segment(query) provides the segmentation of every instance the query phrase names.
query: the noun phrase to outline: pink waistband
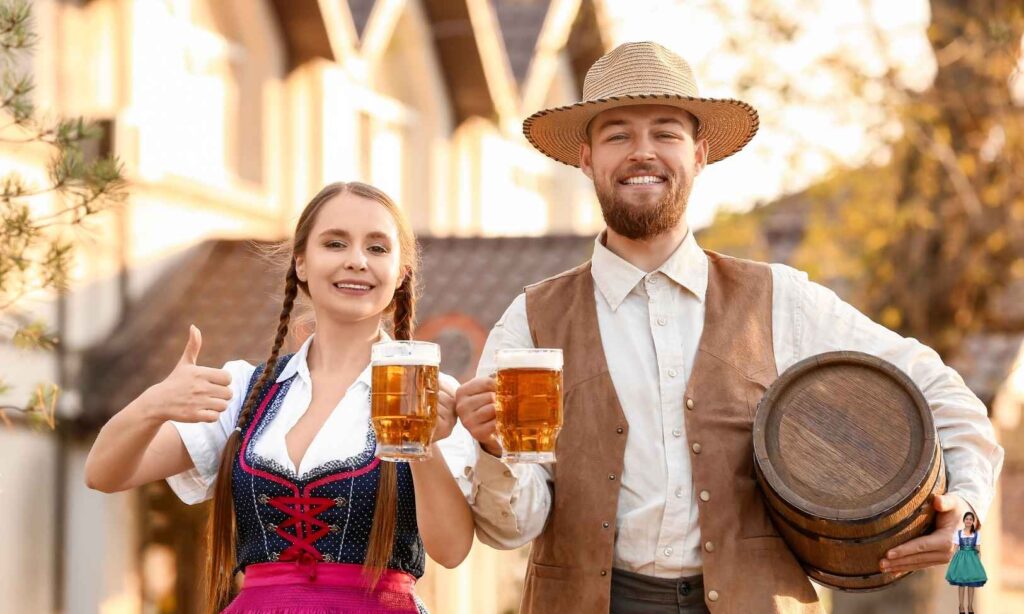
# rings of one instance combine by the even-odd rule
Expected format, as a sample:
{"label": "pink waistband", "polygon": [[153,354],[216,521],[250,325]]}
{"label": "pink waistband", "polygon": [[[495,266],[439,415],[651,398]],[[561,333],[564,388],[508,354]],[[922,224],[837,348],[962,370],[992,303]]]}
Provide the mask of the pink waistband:
{"label": "pink waistband", "polygon": [[[310,570],[291,562],[254,563],[245,568],[243,588],[249,588],[297,584],[314,584],[326,586],[368,588],[368,582],[363,573],[363,566],[355,564],[321,562],[316,565],[315,575],[310,575]],[[383,572],[375,590],[386,590],[412,593],[416,579],[410,573],[388,569]]]}

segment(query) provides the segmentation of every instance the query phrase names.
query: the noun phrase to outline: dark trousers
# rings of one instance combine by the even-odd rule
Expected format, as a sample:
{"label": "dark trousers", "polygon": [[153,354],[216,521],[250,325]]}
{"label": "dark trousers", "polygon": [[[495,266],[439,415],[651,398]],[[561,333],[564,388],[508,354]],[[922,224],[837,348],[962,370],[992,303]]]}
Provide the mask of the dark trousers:
{"label": "dark trousers", "polygon": [[702,575],[693,576],[676,579],[664,579],[613,569],[611,584],[611,614],[707,614],[709,611],[704,602],[704,591]]}

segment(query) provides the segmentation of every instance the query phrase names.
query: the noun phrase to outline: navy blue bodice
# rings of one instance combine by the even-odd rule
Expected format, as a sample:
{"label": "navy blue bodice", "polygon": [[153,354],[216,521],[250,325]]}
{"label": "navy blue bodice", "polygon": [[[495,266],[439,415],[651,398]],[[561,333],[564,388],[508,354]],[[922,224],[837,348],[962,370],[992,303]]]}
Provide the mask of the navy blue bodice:
{"label": "navy blue bodice", "polygon": [[[253,443],[277,414],[295,376],[275,384],[258,399],[250,419],[241,426],[241,446],[233,466],[232,483],[237,535],[237,571],[251,564],[275,561],[364,563],[374,514],[381,461],[374,456],[376,441],[372,428],[368,429],[366,444],[362,452],[354,457],[329,463],[297,478],[274,461],[260,457],[253,452]],[[397,464],[397,507],[395,536],[389,568],[405,571],[418,578],[422,576],[425,562],[423,545],[417,529],[412,475],[406,463]],[[290,357],[280,358],[273,381],[279,376]],[[263,364],[253,374],[248,387],[252,388],[263,369]]]}
{"label": "navy blue bodice", "polygon": [[974,550],[977,540],[977,532],[973,533],[970,537],[966,537],[963,535],[962,531],[958,531],[959,541],[959,546],[961,550],[969,549]]}

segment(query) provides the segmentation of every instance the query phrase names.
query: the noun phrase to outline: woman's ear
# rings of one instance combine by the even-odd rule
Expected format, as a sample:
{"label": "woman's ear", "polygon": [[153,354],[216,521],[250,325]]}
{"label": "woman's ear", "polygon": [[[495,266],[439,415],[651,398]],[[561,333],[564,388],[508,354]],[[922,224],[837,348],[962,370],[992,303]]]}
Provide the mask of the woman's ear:
{"label": "woman's ear", "polygon": [[299,281],[305,283],[307,280],[304,258],[304,255],[299,254],[294,257],[295,265],[296,275]]}

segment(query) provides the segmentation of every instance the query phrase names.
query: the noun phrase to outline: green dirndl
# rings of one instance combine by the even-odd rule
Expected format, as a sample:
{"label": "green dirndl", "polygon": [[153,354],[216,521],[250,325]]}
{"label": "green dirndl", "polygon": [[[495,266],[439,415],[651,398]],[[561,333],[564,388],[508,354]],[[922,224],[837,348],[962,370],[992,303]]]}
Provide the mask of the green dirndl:
{"label": "green dirndl", "polygon": [[976,548],[977,532],[968,537],[964,537],[962,531],[958,531],[959,547],[949,564],[945,578],[951,585],[967,587],[981,587],[987,582],[987,576]]}

